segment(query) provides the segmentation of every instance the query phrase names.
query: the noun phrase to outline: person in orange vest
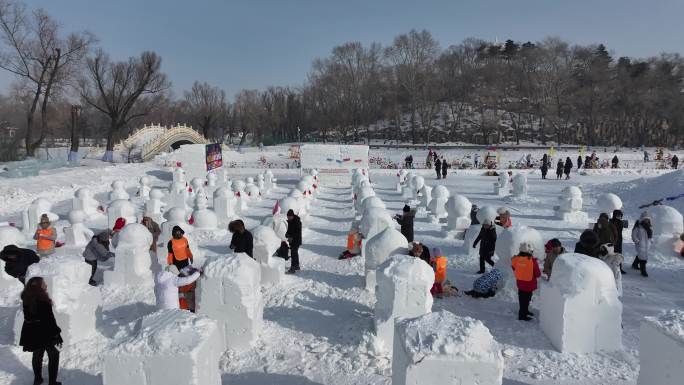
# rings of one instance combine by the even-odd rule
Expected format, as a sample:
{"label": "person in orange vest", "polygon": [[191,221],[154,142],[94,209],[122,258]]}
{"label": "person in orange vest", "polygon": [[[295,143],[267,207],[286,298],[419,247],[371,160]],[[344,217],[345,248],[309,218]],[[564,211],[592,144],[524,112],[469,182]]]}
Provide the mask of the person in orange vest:
{"label": "person in orange vest", "polygon": [[528,242],[521,242],[519,249],[519,254],[513,257],[511,261],[512,268],[515,276],[518,289],[519,307],[518,320],[530,321],[534,314],[529,311],[529,305],[531,301],[533,292],[537,289],[537,278],[541,276],[541,272],[537,260],[533,256],[534,248],[532,244]]}
{"label": "person in orange vest", "polygon": [[339,260],[353,258],[361,253],[361,242],[362,242],[360,234],[358,230],[358,226],[353,225],[347,236],[347,243],[345,251],[338,257]]}
{"label": "person in orange vest", "polygon": [[167,257],[167,263],[170,265],[175,265],[179,271],[193,262],[193,255],[190,249],[188,241],[184,236],[184,232],[181,227],[176,225],[172,230],[172,238],[167,245],[168,252]]}
{"label": "person in orange vest", "polygon": [[447,259],[442,252],[441,248],[433,248],[433,254],[431,258],[431,265],[435,273],[435,280],[431,289],[430,292],[432,295],[438,298],[442,298],[444,291],[443,285],[446,281],[447,271]]}
{"label": "person in orange vest", "polygon": [[42,258],[54,254],[55,250],[57,234],[48,217],[47,214],[42,214],[40,219],[39,226],[34,235],[33,239],[37,241],[36,248],[37,254]]}

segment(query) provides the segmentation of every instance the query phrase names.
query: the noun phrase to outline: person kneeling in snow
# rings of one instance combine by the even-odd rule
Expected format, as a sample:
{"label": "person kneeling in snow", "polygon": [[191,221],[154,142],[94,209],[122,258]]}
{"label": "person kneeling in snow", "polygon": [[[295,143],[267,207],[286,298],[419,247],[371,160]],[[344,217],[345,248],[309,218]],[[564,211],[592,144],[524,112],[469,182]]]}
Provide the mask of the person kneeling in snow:
{"label": "person kneeling in snow", "polygon": [[347,246],[345,250],[338,258],[339,260],[353,258],[361,253],[361,236],[358,229],[358,225],[353,224],[347,237]]}
{"label": "person kneeling in snow", "polygon": [[534,248],[532,244],[527,242],[522,242],[519,247],[520,253],[512,258],[511,263],[515,276],[518,289],[519,305],[518,320],[530,321],[534,314],[529,311],[529,305],[531,301],[533,292],[537,289],[537,278],[541,276],[541,272],[537,260],[533,256]]}
{"label": "person kneeling in snow", "polygon": [[624,259],[622,254],[615,253],[613,244],[608,243],[600,246],[599,254],[599,258],[605,262],[609,266],[613,272],[619,297],[622,297],[622,275],[620,267]]}
{"label": "person kneeling in snow", "polygon": [[168,252],[167,257],[167,261],[168,265],[175,265],[179,270],[193,263],[193,255],[187,239],[183,236],[184,232],[181,227],[176,225],[172,229],[172,238],[167,245]]}
{"label": "person kneeling in snow", "polygon": [[32,264],[40,262],[40,257],[32,250],[18,247],[15,245],[6,245],[0,253],[0,260],[4,261],[5,265],[4,269],[7,274],[19,280],[23,284],[25,284],[25,278],[28,267]]}
{"label": "person kneeling in snow", "polygon": [[181,309],[181,299],[179,295],[179,288],[191,285],[200,277],[200,271],[189,266],[183,269],[186,276],[179,276],[181,273],[175,265],[171,264],[159,272],[155,277],[155,294],[157,307],[160,309]]}
{"label": "person kneeling in snow", "polygon": [[91,265],[91,275],[88,283],[93,286],[97,286],[97,283],[94,278],[97,271],[98,261],[105,261],[114,256],[114,253],[110,252],[109,248],[110,240],[110,232],[106,229],[95,236],[93,236],[83,252],[83,256],[87,264]]}
{"label": "person kneeling in snow", "polygon": [[490,270],[490,271],[479,277],[474,281],[473,285],[473,289],[464,293],[475,298],[487,298],[491,297],[495,295],[501,278],[501,273],[496,266]]}
{"label": "person kneeling in snow", "polygon": [[435,279],[432,287],[430,291],[432,295],[438,298],[442,298],[444,291],[444,285],[446,281],[447,271],[447,260],[440,248],[433,248],[433,255],[430,259],[430,263],[435,273]]}

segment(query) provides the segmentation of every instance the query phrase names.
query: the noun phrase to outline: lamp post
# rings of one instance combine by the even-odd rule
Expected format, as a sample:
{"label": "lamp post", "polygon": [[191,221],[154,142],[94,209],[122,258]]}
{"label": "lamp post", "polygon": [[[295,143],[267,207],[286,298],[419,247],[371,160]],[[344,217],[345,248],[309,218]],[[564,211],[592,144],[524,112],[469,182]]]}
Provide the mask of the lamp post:
{"label": "lamp post", "polygon": [[79,139],[78,120],[80,116],[82,108],[80,105],[71,105],[71,148],[68,157],[68,162],[76,162],[78,159]]}

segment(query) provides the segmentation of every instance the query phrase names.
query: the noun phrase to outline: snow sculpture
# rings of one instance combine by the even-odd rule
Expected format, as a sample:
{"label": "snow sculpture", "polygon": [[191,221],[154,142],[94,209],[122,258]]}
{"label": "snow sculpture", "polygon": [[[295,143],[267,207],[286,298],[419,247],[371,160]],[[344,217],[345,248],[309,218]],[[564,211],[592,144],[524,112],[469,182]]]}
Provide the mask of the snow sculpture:
{"label": "snow sculpture", "polygon": [[207,231],[214,231],[218,230],[218,216],[210,209],[208,209],[208,199],[204,190],[200,190],[195,196],[195,208],[192,214],[193,221],[193,225],[196,230]]}
{"label": "snow sculpture", "polygon": [[139,180],[139,188],[138,186],[137,196],[141,198],[143,201],[147,201],[150,197],[149,195],[151,190],[150,185],[150,178],[146,176],[142,176]]}
{"label": "snow sculpture", "polygon": [[404,185],[402,187],[401,194],[402,192],[401,197],[404,199],[412,199],[413,197],[413,191],[415,188],[415,177],[416,177],[415,173],[411,172],[409,172],[406,177]]}
{"label": "snow sculpture", "polygon": [[261,274],[260,264],[244,253],[228,256],[214,256],[207,260],[204,266],[204,272],[200,279],[197,296],[197,313],[206,315],[219,322],[226,348],[236,351],[241,351],[247,349],[255,344],[263,319],[263,301],[260,288]]}
{"label": "snow sculpture", "polygon": [[255,260],[260,263],[261,271],[261,285],[271,285],[278,284],[284,275],[286,267],[285,259],[279,258],[272,257],[280,246],[282,240],[271,227],[260,225],[251,230],[253,237],[253,255]]}
{"label": "snow sculpture", "polygon": [[564,253],[555,260],[552,275],[548,284],[541,285],[540,302],[540,326],[543,332],[560,352],[585,353],[597,352],[601,350],[612,351],[622,349],[621,337],[622,331],[622,305],[618,297],[614,276],[610,268],[600,260],[582,254]]}
{"label": "snow sculpture", "polygon": [[446,204],[450,196],[448,189],[444,185],[439,185],[432,189],[431,195],[431,199],[427,207],[428,211],[430,211],[432,218],[437,220],[443,218],[447,217]]}
{"label": "snow sculpture", "polygon": [[291,209],[296,215],[301,217],[304,211],[301,206],[299,200],[293,197],[285,197],[279,201],[280,212],[285,213]]}
{"label": "snow sculpture", "polygon": [[614,210],[621,210],[623,206],[621,199],[617,195],[610,193],[600,194],[597,200],[597,206],[600,212],[608,214],[610,217]]}
{"label": "snow sculpture", "polygon": [[[14,245],[21,247],[25,245],[26,239],[20,230],[12,226],[0,226],[0,252],[6,245]],[[13,287],[17,288],[24,287],[17,279],[7,274],[4,269],[5,267],[5,262],[0,259],[0,290],[4,293],[8,293],[8,290]]]}
{"label": "snow sculpture", "polygon": [[366,254],[366,247],[367,241],[374,237],[377,234],[389,227],[394,227],[393,219],[385,209],[375,208],[369,208],[359,222],[359,232],[361,235],[363,240],[361,249],[363,258]]}
{"label": "snow sculpture", "polygon": [[212,189],[216,187],[217,179],[218,179],[217,175],[213,172],[209,172],[207,175],[207,181],[206,186],[212,188]]}
{"label": "snow sculpture", "polygon": [[[502,274],[499,286],[505,289],[506,294],[512,296],[517,295],[517,290],[515,277],[511,268],[511,259],[519,253],[520,245],[523,241],[529,243],[534,247],[533,256],[541,263],[545,257],[544,250],[544,242],[540,233],[533,228],[521,225],[515,225],[507,229],[501,230],[501,226],[497,226],[497,239],[495,253],[499,258],[497,264]],[[554,266],[554,275],[555,273],[555,264]]]}
{"label": "snow sculpture", "polygon": [[365,275],[366,289],[374,293],[376,283],[376,269],[389,258],[394,255],[408,255],[408,241],[401,233],[392,227],[388,227],[383,230],[368,240],[365,245]]}
{"label": "snow sculpture", "polygon": [[444,310],[409,319],[398,320],[395,326],[395,333],[392,366],[392,385],[472,384],[489,385],[502,384],[504,365],[504,361],[499,344],[494,339],[489,330],[481,321],[468,317],[461,317]]}
{"label": "snow sculpture", "polygon": [[[308,213],[307,205],[302,192],[296,189],[292,189],[288,195],[289,198],[293,198],[295,200],[298,210],[292,210],[296,213],[299,212],[298,216],[301,218],[305,217]],[[281,210],[286,213],[287,212],[281,204]]]}
{"label": "snow sculpture", "polygon": [[672,207],[663,205],[659,205],[649,209],[653,231],[653,245],[660,254],[667,255],[673,255],[674,245],[679,239],[680,234],[684,233],[684,220],[682,216],[677,210]]}
{"label": "snow sculpture", "polygon": [[307,183],[303,181],[299,181],[301,182],[298,182],[294,190],[292,191],[297,191],[301,193],[303,200],[304,203],[306,207],[307,211],[309,211],[312,198],[311,192],[309,187]]}
{"label": "snow sculpture", "polygon": [[178,225],[183,229],[186,234],[192,233],[194,227],[186,222],[186,211],[181,208],[173,207],[164,214],[166,221],[162,223],[161,228],[161,232],[159,240],[165,242],[170,239],[172,235],[171,233],[174,226]]}
{"label": "snow sculpture", "polygon": [[405,186],[408,173],[404,168],[397,173],[398,181],[396,187],[398,192],[402,193],[401,192],[403,191],[403,187]]}
{"label": "snow sculpture", "polygon": [[261,193],[258,187],[253,183],[247,183],[246,187],[245,188],[245,192],[247,195],[247,199],[248,199],[252,201],[260,201],[261,199]]}
{"label": "snow sculpture", "polygon": [[500,196],[505,196],[509,195],[510,191],[510,184],[508,172],[500,170],[498,173],[498,182],[494,183],[494,191],[495,195]]}
{"label": "snow sculpture", "polygon": [[265,188],[267,193],[269,193],[269,192],[277,187],[276,183],[278,179],[275,179],[271,170],[266,170],[265,174],[264,175]]}
{"label": "snow sculpture", "polygon": [[577,186],[568,186],[561,191],[561,195],[559,198],[559,205],[556,209],[556,216],[563,221],[573,223],[584,223],[588,222],[588,217],[587,213],[581,211],[583,203],[582,192]]}
{"label": "snow sculpture", "polygon": [[[62,331],[61,335],[66,346],[73,344],[91,337],[96,333],[96,315],[102,304],[100,289],[88,285],[91,269],[89,265],[85,264],[81,256],[52,256],[42,259],[38,264],[32,264],[27,271],[26,282],[31,278],[38,276],[43,278],[47,285],[49,295],[53,302],[53,309],[56,321]],[[16,316],[14,328],[15,334],[15,340],[18,344],[23,322],[23,313],[20,309]]]}
{"label": "snow sculpture", "polygon": [[80,210],[73,210],[69,212],[68,217],[71,227],[64,227],[65,239],[65,245],[70,246],[82,247],[86,246],[95,233],[83,224],[87,217],[86,213]]}
{"label": "snow sculpture", "polygon": [[186,183],[186,174],[185,170],[180,167],[179,167],[173,170],[173,183],[181,183],[185,185]]}
{"label": "snow sculpture", "polygon": [[232,183],[232,191],[233,191],[237,201],[236,210],[236,214],[240,215],[248,210],[247,199],[246,194],[244,190],[246,186],[245,182],[238,180],[234,180]]}
{"label": "snow sculpture", "polygon": [[170,185],[170,190],[166,201],[169,208],[175,207],[180,208],[184,210],[188,210],[189,208],[187,204],[189,194],[187,186],[185,182],[173,182],[171,186]]}
{"label": "snow sculpture", "polygon": [[419,207],[421,207],[427,209],[431,200],[432,188],[427,185],[425,183],[419,191]]}
{"label": "snow sculpture", "polygon": [[430,312],[433,303],[433,299],[430,290],[434,282],[434,273],[430,266],[418,258],[402,255],[397,255],[388,259],[377,268],[377,281],[375,313],[375,320],[374,320],[376,335],[381,346],[391,354],[393,347],[395,319],[417,317]]}
{"label": "snow sculpture", "polygon": [[446,209],[448,214],[447,219],[446,232],[457,238],[463,238],[467,229],[468,229],[471,223],[470,213],[472,208],[472,203],[465,197],[461,195],[456,195],[449,197],[449,198],[446,204]]}
{"label": "snow sculpture", "polygon": [[126,223],[133,223],[137,221],[136,216],[136,208],[129,200],[125,199],[119,199],[111,202],[107,209],[108,223],[108,228],[111,229],[115,226],[115,221],[119,218],[124,218],[126,221]]}
{"label": "snow sculpture", "polygon": [[684,310],[666,310],[653,317],[645,317],[640,326],[639,349],[640,368],[637,385],[649,385],[653,384],[666,385],[679,385],[684,377],[684,367],[681,362],[684,355]]}
{"label": "snow sculpture", "polygon": [[95,199],[91,190],[87,188],[81,188],[76,191],[72,200],[72,210],[79,210],[84,212],[87,216],[88,220],[96,219],[102,216],[102,214],[98,208],[100,206],[99,202]]}
{"label": "snow sculpture", "polygon": [[522,173],[518,173],[513,177],[512,184],[512,194],[516,197],[521,198],[525,198],[527,195],[527,176]]}
{"label": "snow sculpture", "polygon": [[130,223],[125,226],[118,235],[118,242],[115,251],[114,266],[113,270],[104,272],[104,282],[108,285],[151,285],[154,283],[153,276],[151,269],[151,259],[149,250],[153,240],[152,235],[143,224],[135,223]]}
{"label": "snow sculpture", "polygon": [[258,174],[257,177],[257,182],[256,184],[258,188],[262,193],[263,194],[267,194],[268,192],[265,188],[265,182],[264,175],[262,174]]}
{"label": "snow sculpture", "polygon": [[125,188],[125,184],[121,181],[114,181],[111,185],[112,190],[109,194],[109,201],[122,200],[128,200],[130,197]]}
{"label": "snow sculpture", "polygon": [[22,214],[22,218],[23,226],[22,231],[27,239],[31,239],[38,227],[42,214],[47,214],[51,222],[55,222],[59,219],[58,215],[52,212],[52,205],[46,198],[36,198],[31,204]]}
{"label": "snow sculpture", "polygon": [[162,222],[164,210],[166,204],[163,200],[164,196],[163,190],[155,188],[150,191],[149,196],[149,200],[145,204],[145,211],[144,209],[145,216],[152,218],[155,222],[160,223]]}
{"label": "snow sculpture", "polygon": [[170,384],[199,385],[221,385],[221,373],[219,369],[219,362],[225,348],[218,323],[205,316],[200,316],[186,311],[174,310],[162,310],[145,316],[138,321],[133,335],[105,353],[102,373],[103,383],[107,385]]}
{"label": "snow sculpture", "polygon": [[317,196],[320,191],[317,182],[312,175],[304,175],[302,179],[309,187],[310,192],[313,197]]}
{"label": "snow sculpture", "polygon": [[367,198],[371,196],[375,196],[375,193],[373,189],[369,187],[365,187],[358,192],[356,196],[356,200],[354,202],[354,209],[356,213],[362,213],[361,203]]}
{"label": "snow sculpture", "polygon": [[425,181],[423,177],[421,176],[415,176],[413,179],[413,184],[412,199],[419,199],[419,194],[425,185]]}
{"label": "snow sculpture", "polygon": [[220,187],[215,190],[213,198],[213,209],[218,218],[219,227],[224,228],[236,217],[237,201],[235,194],[226,187]]}
{"label": "snow sculpture", "polygon": [[205,180],[202,178],[196,177],[191,180],[190,185],[190,202],[194,202],[195,200],[195,196],[201,192],[204,192],[206,197],[205,186]]}
{"label": "snow sculpture", "polygon": [[263,220],[262,225],[271,228],[275,233],[281,241],[286,241],[287,224],[287,220],[282,210],[279,209],[276,213],[271,216],[268,216]]}

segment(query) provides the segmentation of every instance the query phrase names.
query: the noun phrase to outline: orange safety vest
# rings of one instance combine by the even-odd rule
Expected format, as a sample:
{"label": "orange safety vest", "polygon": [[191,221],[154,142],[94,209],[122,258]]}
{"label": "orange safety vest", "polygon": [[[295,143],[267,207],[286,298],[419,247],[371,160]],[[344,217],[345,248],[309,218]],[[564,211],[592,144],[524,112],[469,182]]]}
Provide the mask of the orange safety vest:
{"label": "orange safety vest", "polygon": [[511,262],[514,273],[516,280],[523,281],[532,281],[534,274],[534,262],[531,257],[523,256],[514,256]]}
{"label": "orange safety vest", "polygon": [[436,256],[434,262],[435,278],[435,282],[441,283],[446,280],[447,272],[447,258],[444,256]]}
{"label": "orange safety vest", "polygon": [[168,265],[173,264],[173,260],[180,261],[193,258],[193,256],[186,238],[184,236],[180,239],[171,238],[167,257],[167,261]]}
{"label": "orange safety vest", "polygon": [[353,250],[356,246],[361,244],[361,240],[357,240],[358,238],[358,233],[349,233],[347,239],[347,250]]}
{"label": "orange safety vest", "polygon": [[193,310],[189,307],[192,301],[194,303],[194,296],[194,291],[196,286],[194,281],[193,283],[180,287],[179,288],[179,305],[180,309],[187,310]]}
{"label": "orange safety vest", "polygon": [[[50,239],[40,238],[37,241],[37,250],[41,251],[42,250],[48,250],[53,249],[55,245],[55,241]],[[54,236],[54,228],[49,228],[47,229],[38,229],[39,236]]]}

